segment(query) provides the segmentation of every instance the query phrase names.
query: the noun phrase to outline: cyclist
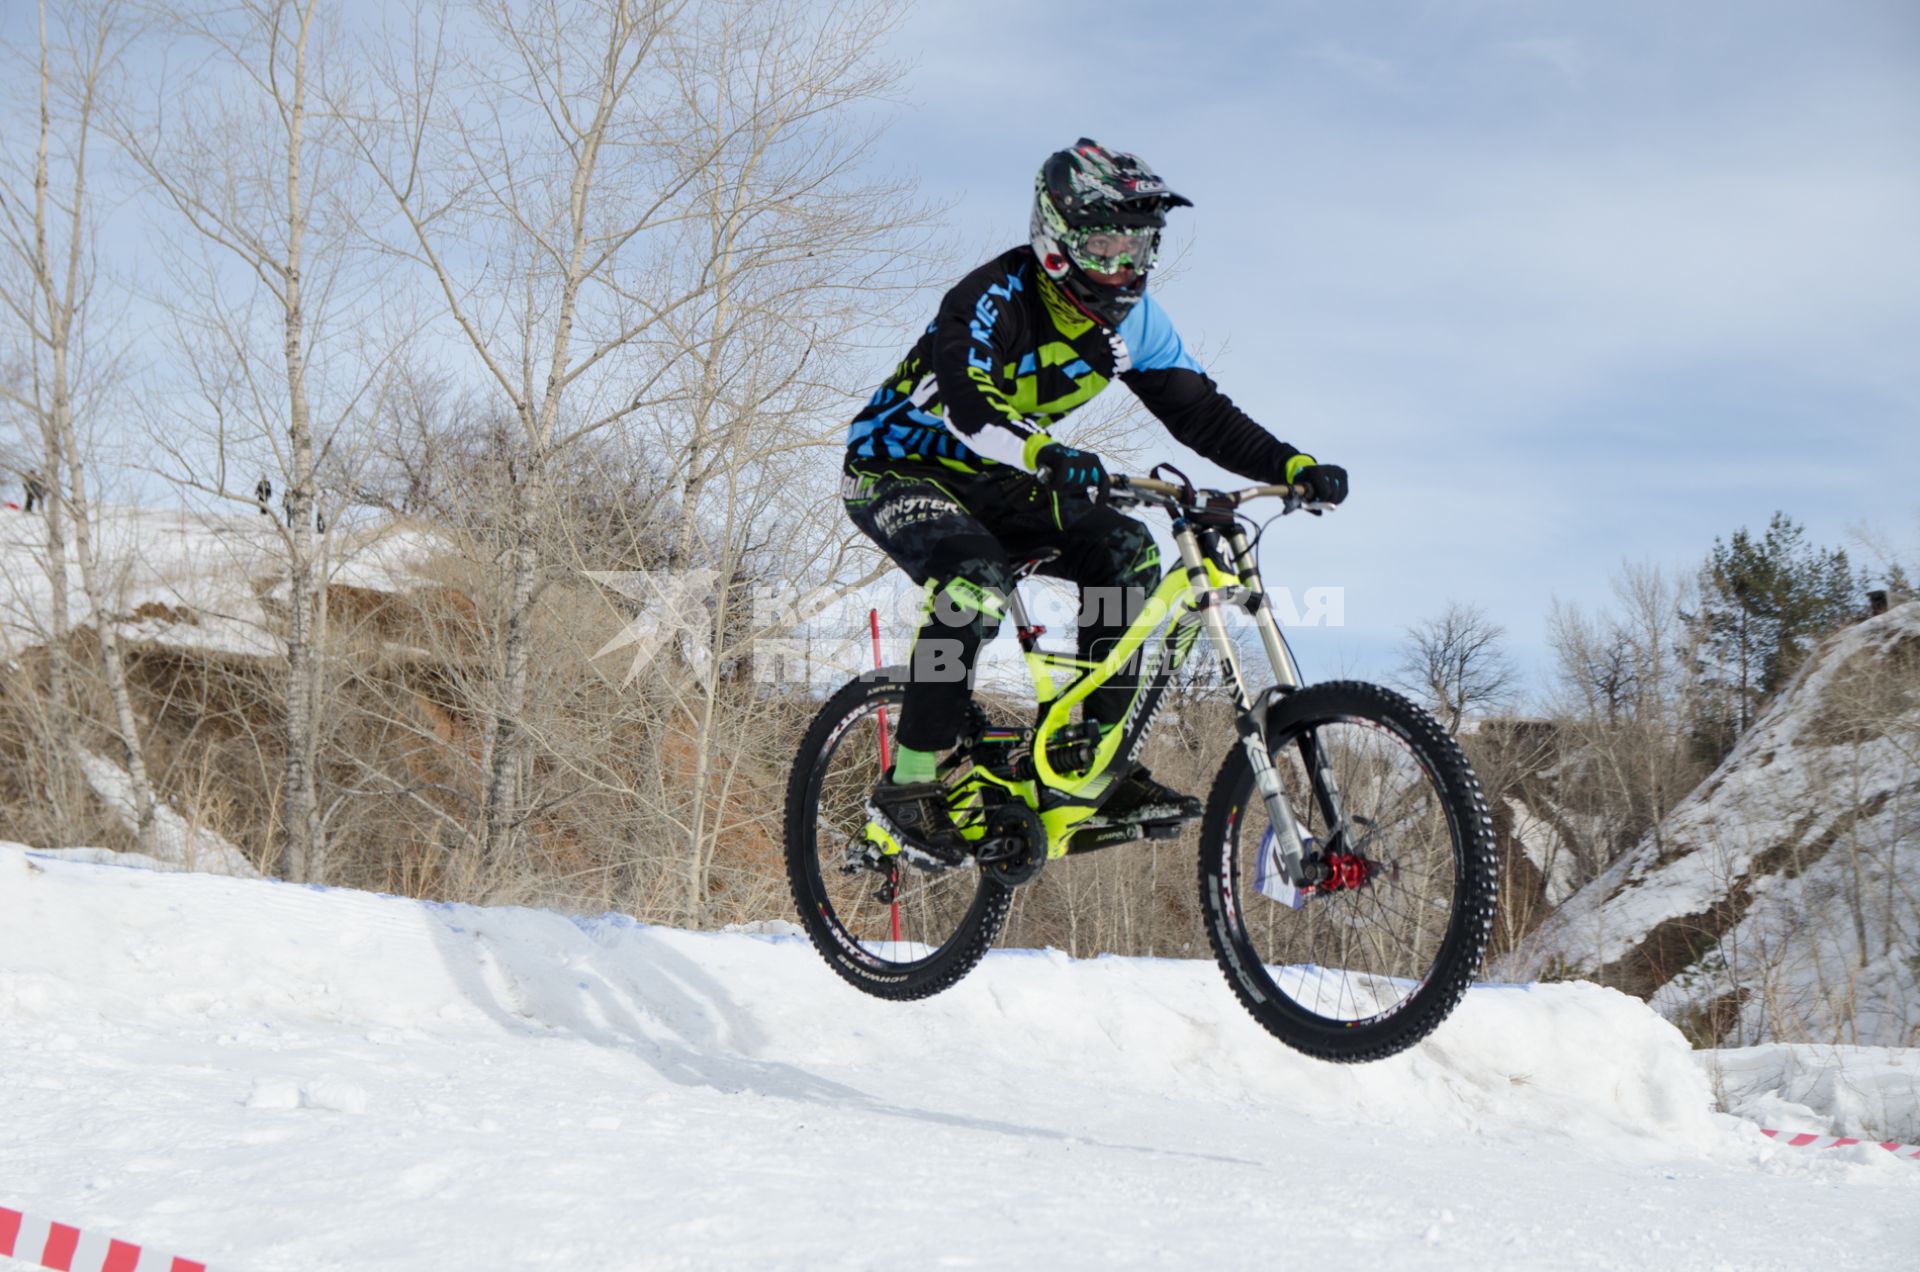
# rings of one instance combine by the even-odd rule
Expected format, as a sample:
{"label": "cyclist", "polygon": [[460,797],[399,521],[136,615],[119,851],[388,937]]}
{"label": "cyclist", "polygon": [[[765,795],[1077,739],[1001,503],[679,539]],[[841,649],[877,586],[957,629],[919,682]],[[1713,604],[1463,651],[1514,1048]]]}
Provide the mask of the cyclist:
{"label": "cyclist", "polygon": [[[938,777],[939,755],[960,740],[979,647],[997,632],[1013,580],[1009,560],[1056,552],[1037,572],[1072,581],[1082,589],[1079,656],[1090,659],[1123,633],[1139,602],[1160,580],[1158,547],[1141,523],[1099,503],[1110,482],[1100,457],[1056,439],[1050,430],[1117,378],[1127,384],[1176,439],[1221,466],[1261,483],[1300,482],[1311,487],[1311,503],[1337,504],[1347,496],[1347,474],[1273,438],[1217,389],[1145,289],[1168,209],[1190,205],[1137,157],[1084,139],[1046,159],[1037,176],[1029,240],[978,267],[945,294],[934,319],[849,428],[843,498],[853,522],[927,591],[926,615],[916,637],[892,766],[868,799],[873,826],[896,849],[939,864],[959,864],[967,850]],[[1198,801],[1168,789],[1136,765],[1101,804],[1103,820],[1144,821],[1198,817]],[[1138,687],[1138,673],[1118,675],[1085,700],[1084,719],[1105,728],[1122,720]]]}

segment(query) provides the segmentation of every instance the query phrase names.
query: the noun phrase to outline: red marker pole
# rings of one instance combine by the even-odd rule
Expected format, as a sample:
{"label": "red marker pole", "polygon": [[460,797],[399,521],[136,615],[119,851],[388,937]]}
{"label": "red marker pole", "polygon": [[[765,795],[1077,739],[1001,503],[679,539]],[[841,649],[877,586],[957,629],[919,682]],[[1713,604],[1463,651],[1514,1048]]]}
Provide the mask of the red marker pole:
{"label": "red marker pole", "polygon": [[[878,711],[879,746],[883,769],[890,767],[889,726],[887,710],[883,704]],[[880,633],[877,608],[870,608],[870,627],[875,668],[879,669],[882,665]],[[901,940],[899,907],[897,901],[891,904],[891,934],[893,942],[897,943]],[[890,871],[890,880],[897,884],[898,867],[896,863]]]}
{"label": "red marker pole", "polygon": [[[887,709],[883,705],[879,711],[879,746],[883,768],[890,766],[888,723]],[[881,669],[882,664],[881,644],[877,608],[870,609],[870,626],[875,670]]]}

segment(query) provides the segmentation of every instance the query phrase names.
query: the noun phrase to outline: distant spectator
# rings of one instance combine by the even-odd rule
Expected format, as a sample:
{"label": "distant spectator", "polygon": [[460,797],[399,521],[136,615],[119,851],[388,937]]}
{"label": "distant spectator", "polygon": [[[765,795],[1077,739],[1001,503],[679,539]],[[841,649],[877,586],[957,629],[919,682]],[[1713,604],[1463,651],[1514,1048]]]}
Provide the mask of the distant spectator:
{"label": "distant spectator", "polygon": [[23,481],[25,500],[24,511],[30,513],[35,511],[37,505],[44,501],[47,493],[44,478],[40,470],[34,469],[25,474]]}
{"label": "distant spectator", "polygon": [[270,515],[270,505],[272,494],[272,485],[267,477],[262,476],[256,486],[255,491],[258,510],[261,515]]}

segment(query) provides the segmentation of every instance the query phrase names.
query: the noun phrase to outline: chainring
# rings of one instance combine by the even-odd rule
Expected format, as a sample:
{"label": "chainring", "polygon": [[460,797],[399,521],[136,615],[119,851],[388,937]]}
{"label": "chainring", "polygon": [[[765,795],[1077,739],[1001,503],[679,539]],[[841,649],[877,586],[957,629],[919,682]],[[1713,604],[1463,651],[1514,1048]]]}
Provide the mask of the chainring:
{"label": "chainring", "polygon": [[978,858],[980,867],[992,878],[1008,887],[1018,886],[1031,880],[1047,861],[1047,834],[1038,813],[1021,803],[1006,802],[991,809],[987,817],[985,838]]}

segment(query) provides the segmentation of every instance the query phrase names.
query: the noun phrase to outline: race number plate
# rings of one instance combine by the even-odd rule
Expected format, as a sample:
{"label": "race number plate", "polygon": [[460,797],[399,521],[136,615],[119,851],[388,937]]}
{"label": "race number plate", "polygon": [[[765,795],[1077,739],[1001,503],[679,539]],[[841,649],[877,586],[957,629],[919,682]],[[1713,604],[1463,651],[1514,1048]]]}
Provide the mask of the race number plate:
{"label": "race number plate", "polygon": [[[1301,908],[1304,898],[1300,890],[1286,881],[1278,854],[1275,833],[1272,827],[1268,826],[1262,836],[1257,852],[1254,887],[1258,893],[1294,909]],[[1312,841],[1310,836],[1302,834],[1303,854],[1311,850]]]}

